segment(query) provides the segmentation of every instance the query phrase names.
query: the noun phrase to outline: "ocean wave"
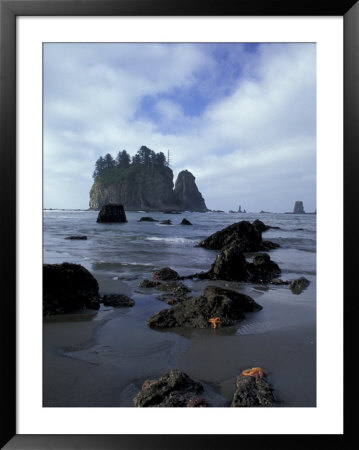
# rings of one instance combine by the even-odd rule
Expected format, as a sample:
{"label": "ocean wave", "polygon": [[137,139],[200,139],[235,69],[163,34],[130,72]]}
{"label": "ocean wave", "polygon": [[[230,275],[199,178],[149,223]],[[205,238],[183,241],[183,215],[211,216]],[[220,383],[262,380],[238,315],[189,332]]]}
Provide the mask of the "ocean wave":
{"label": "ocean wave", "polygon": [[196,240],[180,237],[148,237],[144,239],[147,241],[162,242],[180,244],[184,244],[192,246],[198,242]]}

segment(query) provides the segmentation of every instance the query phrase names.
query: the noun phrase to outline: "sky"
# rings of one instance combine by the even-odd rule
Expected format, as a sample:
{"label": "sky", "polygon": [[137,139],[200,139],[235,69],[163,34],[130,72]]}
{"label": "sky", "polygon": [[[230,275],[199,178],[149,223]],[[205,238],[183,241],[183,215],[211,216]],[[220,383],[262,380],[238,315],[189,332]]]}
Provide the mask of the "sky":
{"label": "sky", "polygon": [[109,152],[114,158],[124,148],[132,157],[143,144],[156,152],[170,153],[170,166],[174,173],[174,183],[179,172],[187,169],[195,176],[197,185],[209,209],[237,210],[239,205],[248,212],[270,211],[275,212],[292,211],[295,201],[302,200],[306,213],[316,210],[316,46],[310,43],[235,43],[229,44],[125,43],[46,43],[43,49],[43,140],[44,208],[89,208],[89,192],[93,182],[92,175],[96,160]]}

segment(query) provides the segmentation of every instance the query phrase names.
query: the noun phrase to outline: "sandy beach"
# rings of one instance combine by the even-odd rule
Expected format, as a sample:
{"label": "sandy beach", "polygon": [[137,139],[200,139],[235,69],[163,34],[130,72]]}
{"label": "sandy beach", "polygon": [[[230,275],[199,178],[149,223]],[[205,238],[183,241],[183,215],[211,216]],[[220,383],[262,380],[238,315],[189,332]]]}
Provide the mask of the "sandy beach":
{"label": "sandy beach", "polygon": [[[277,398],[283,407],[314,407],[316,403],[316,364],[315,309],[311,300],[315,294],[315,287],[313,283],[300,295],[293,295],[287,286],[269,287],[239,283],[213,282],[219,286],[238,289],[253,298],[263,306],[263,311],[246,313],[246,318],[236,326],[216,329],[174,329],[166,331],[154,331],[146,325],[146,319],[156,312],[168,306],[154,297],[159,293],[152,289],[133,289],[126,283],[106,277],[99,273],[93,273],[99,282],[101,294],[116,293],[129,295],[137,302],[133,308],[106,308],[102,305],[98,312],[87,311],[76,314],[56,316],[44,320],[43,335],[44,348],[43,369],[44,377],[43,406],[104,406],[108,407],[133,406],[132,400],[146,379],[156,378],[175,367],[203,384],[205,388],[205,397],[210,405],[215,407],[228,406],[234,393],[236,377],[243,369],[254,366],[260,366],[268,372],[268,378],[274,389]],[[187,283],[195,296],[211,281],[192,281]]]}

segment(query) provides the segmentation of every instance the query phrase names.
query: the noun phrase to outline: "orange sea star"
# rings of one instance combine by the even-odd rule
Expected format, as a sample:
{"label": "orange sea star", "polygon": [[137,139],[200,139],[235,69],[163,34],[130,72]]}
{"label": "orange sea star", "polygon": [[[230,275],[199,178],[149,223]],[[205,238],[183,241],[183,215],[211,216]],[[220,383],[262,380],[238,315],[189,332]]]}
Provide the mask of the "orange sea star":
{"label": "orange sea star", "polygon": [[262,378],[262,377],[267,375],[267,374],[262,368],[258,367],[252,367],[254,368],[243,370],[241,374],[241,375],[246,376],[250,376],[256,378],[254,379]]}
{"label": "orange sea star", "polygon": [[212,323],[214,329],[218,328],[217,327],[217,324],[221,323],[221,321],[219,317],[214,317],[216,318],[211,318],[207,321],[211,323]]}

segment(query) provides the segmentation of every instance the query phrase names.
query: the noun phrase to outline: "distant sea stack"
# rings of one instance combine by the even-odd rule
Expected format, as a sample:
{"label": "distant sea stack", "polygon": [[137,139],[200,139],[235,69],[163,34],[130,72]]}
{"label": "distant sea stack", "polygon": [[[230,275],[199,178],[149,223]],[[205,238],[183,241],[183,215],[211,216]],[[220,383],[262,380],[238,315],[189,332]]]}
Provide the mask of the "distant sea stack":
{"label": "distant sea stack", "polygon": [[174,192],[177,199],[182,210],[204,212],[208,211],[203,198],[197,187],[195,182],[195,178],[192,173],[187,170],[179,172],[175,185]]}
{"label": "distant sea stack", "polygon": [[301,201],[296,201],[294,206],[293,213],[294,214],[305,214],[304,208],[303,206],[303,202]]}
{"label": "distant sea stack", "polygon": [[182,211],[186,210],[202,212],[208,211],[204,200],[195,183],[195,177],[187,170],[180,172],[177,179],[175,189],[173,181],[173,173],[169,166],[165,156],[162,152],[156,153],[143,145],[132,159],[129,154],[124,150],[120,152],[114,160],[110,154],[98,159],[95,166],[94,181],[90,191],[90,200],[89,205],[91,210],[98,210],[108,203],[122,204],[126,211],[137,210],[156,211],[161,210]]}

